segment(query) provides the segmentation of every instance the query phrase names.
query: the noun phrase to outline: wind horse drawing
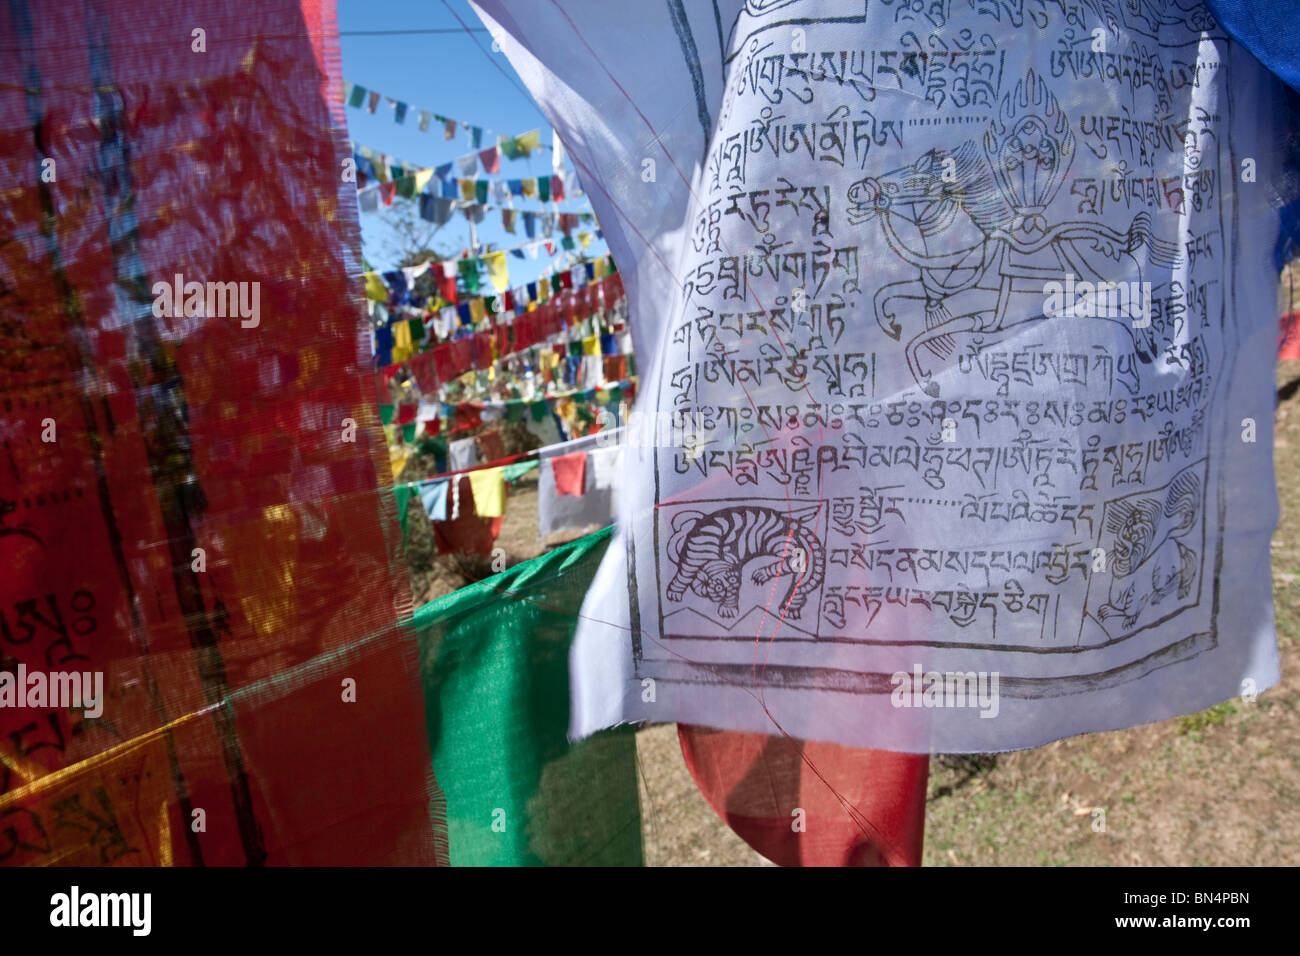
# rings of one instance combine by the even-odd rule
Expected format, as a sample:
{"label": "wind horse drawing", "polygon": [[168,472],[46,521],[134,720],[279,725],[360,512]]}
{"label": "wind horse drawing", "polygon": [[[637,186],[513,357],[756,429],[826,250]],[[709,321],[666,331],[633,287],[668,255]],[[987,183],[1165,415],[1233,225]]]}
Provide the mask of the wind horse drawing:
{"label": "wind horse drawing", "polygon": [[[950,358],[961,335],[995,342],[1020,325],[1049,320],[1043,309],[1045,283],[1063,281],[1068,274],[1089,283],[1142,279],[1139,251],[1150,264],[1173,269],[1181,263],[1181,249],[1154,236],[1149,214],[1138,212],[1125,233],[1086,219],[1049,223],[1046,212],[1065,180],[1076,150],[1068,117],[1044,81],[1031,70],[1002,101],[984,134],[982,147],[969,140],[951,150],[930,150],[911,165],[855,182],[848,190],[848,221],[855,226],[877,222],[893,252],[918,271],[915,278],[883,285],[872,300],[878,325],[892,338],[900,341],[903,331],[900,315],[924,307],[924,327],[908,340],[905,351],[908,368],[918,385],[933,398],[941,393],[932,368]],[[1139,362],[1152,364],[1158,354],[1152,328],[1135,328],[1130,316],[1106,316],[1126,331]],[[938,363],[923,361],[922,348]]]}

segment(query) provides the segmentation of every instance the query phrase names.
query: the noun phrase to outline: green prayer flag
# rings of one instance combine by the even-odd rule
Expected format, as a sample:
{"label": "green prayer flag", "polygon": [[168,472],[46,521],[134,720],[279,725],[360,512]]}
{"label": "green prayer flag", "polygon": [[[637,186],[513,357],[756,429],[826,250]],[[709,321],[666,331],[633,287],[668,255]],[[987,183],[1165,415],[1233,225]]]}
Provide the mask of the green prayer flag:
{"label": "green prayer flag", "polygon": [[534,422],[543,422],[548,411],[548,407],[546,401],[535,401],[530,406],[530,414]]}
{"label": "green prayer flag", "polygon": [[566,250],[571,250],[575,248],[575,243],[573,237],[565,235],[561,240],[561,247]]}
{"label": "green prayer flag", "polygon": [[480,282],[478,264],[479,260],[475,258],[466,258],[458,261],[458,268],[459,274],[463,280],[468,291],[473,292],[477,290]]}
{"label": "green prayer flag", "polygon": [[506,405],[505,420],[512,423],[523,422],[525,418],[525,412],[524,403],[520,401],[508,401]]}
{"label": "green prayer flag", "polygon": [[539,460],[535,459],[529,461],[512,463],[504,466],[503,473],[504,480],[508,483],[512,484],[525,474],[540,466]]}
{"label": "green prayer flag", "polygon": [[562,282],[558,274],[550,277],[551,289],[553,293],[558,295],[562,288]]}
{"label": "green prayer flag", "polygon": [[475,185],[475,193],[478,204],[486,204],[488,197],[488,190],[489,184],[487,180],[476,180]]}
{"label": "green prayer flag", "polygon": [[403,176],[397,180],[397,195],[402,198],[409,199],[413,199],[416,194],[415,180],[414,176]]}
{"label": "green prayer flag", "polygon": [[407,520],[408,506],[413,492],[412,484],[406,484],[394,485],[391,489],[395,498],[401,532],[403,555],[406,551],[408,542]]}
{"label": "green prayer flag", "polygon": [[391,424],[394,414],[395,406],[391,404],[381,404],[379,407],[379,413],[381,424],[386,426]]}
{"label": "green prayer flag", "polygon": [[416,422],[411,422],[406,424],[402,425],[402,431],[403,439],[406,444],[414,443],[417,424]]}
{"label": "green prayer flag", "polygon": [[367,92],[366,88],[356,84],[353,88],[349,103],[350,107],[360,107],[364,102]]}
{"label": "green prayer flag", "polygon": [[502,155],[509,159],[513,160],[519,158],[521,152],[514,138],[500,137],[498,140],[498,146]]}
{"label": "green prayer flag", "polygon": [[643,863],[634,731],[627,725],[572,744],[567,737],[570,704],[568,662],[578,608],[612,537],[610,528],[423,605],[409,622],[415,628],[420,654],[428,736],[435,779],[444,796],[449,863],[462,866],[575,865],[639,865]]}
{"label": "green prayer flag", "polygon": [[547,176],[538,177],[538,197],[541,202],[548,202],[550,199],[550,178]]}

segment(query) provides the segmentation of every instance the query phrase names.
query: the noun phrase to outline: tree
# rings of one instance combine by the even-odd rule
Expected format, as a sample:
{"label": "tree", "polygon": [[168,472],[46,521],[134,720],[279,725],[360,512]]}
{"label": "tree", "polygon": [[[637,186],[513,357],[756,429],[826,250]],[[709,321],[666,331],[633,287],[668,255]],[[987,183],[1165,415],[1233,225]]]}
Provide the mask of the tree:
{"label": "tree", "polygon": [[395,200],[392,206],[386,207],[380,212],[381,220],[388,228],[390,235],[383,244],[391,262],[396,260],[398,268],[418,265],[428,261],[440,261],[452,254],[433,246],[433,239],[444,226],[419,218],[417,203],[404,200]]}

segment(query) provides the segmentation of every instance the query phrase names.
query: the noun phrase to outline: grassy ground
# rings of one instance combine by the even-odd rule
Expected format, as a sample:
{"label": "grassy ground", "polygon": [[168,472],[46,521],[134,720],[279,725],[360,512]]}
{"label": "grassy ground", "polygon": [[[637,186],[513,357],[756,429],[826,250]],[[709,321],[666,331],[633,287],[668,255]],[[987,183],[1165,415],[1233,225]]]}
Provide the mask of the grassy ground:
{"label": "grassy ground", "polygon": [[[1276,418],[1275,460],[1282,514],[1272,545],[1274,599],[1284,681],[1252,703],[1230,701],[1194,715],[1123,731],[1088,735],[1017,753],[968,759],[939,757],[932,760],[925,861],[929,865],[1001,864],[1018,865],[1112,864],[1125,865],[1300,865],[1300,682],[1296,670],[1300,616],[1300,395],[1281,403]],[[1300,362],[1285,362],[1277,369],[1280,387],[1300,379]],[[1105,809],[1105,833],[1093,830],[1093,807]]]}
{"label": "grassy ground", "polygon": [[[1086,735],[1015,754],[932,758],[924,861],[926,865],[1300,865],[1300,680],[1296,668],[1300,630],[1300,393],[1285,386],[1300,383],[1300,361],[1280,363],[1277,380],[1283,396],[1276,417],[1275,459],[1282,515],[1272,546],[1274,596],[1284,681],[1252,703],[1231,701],[1198,714],[1123,731]],[[638,737],[646,860],[650,865],[770,865],[717,819],[695,787],[681,759],[674,726],[644,728]],[[526,479],[512,495],[500,539],[511,563],[539,554],[544,545],[536,540],[536,479]],[[432,568],[416,573],[417,597],[427,600],[488,569],[439,557]],[[1098,808],[1104,811],[1104,832],[1098,826]]]}

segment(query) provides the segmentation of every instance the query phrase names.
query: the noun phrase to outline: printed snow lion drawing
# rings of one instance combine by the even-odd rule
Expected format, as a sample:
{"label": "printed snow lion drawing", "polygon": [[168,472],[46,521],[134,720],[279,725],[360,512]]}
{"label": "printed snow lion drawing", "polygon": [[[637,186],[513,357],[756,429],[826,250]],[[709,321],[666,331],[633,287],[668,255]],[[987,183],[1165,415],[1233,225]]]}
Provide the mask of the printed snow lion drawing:
{"label": "printed snow lion drawing", "polygon": [[695,511],[679,512],[672,520],[673,534],[668,546],[669,557],[677,569],[666,591],[669,601],[681,601],[687,588],[718,605],[718,615],[728,619],[737,616],[743,568],[753,559],[766,556],[775,559],[753,571],[751,580],[758,585],[780,575],[792,575],[791,587],[781,604],[787,617],[798,620],[809,596],[822,584],[825,556],[811,526],[821,506],[813,505],[787,514],[771,508],[751,506],[727,507],[708,515]]}

